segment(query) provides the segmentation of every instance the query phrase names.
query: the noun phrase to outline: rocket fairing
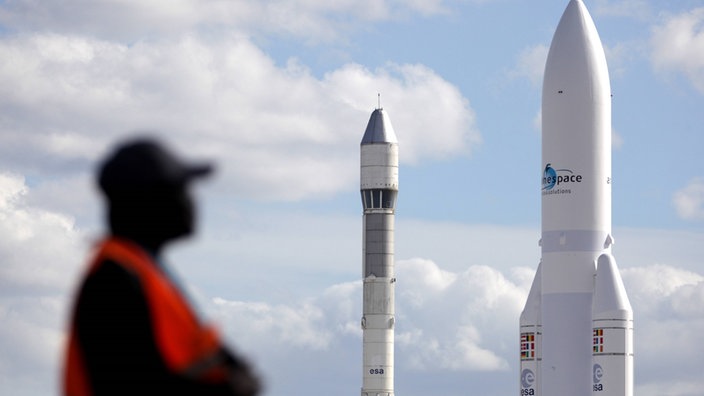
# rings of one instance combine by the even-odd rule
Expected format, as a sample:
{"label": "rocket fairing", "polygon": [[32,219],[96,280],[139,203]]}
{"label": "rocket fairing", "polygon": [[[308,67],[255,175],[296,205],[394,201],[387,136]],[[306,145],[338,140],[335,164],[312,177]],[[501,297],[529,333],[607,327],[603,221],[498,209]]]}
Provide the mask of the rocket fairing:
{"label": "rocket fairing", "polygon": [[594,24],[582,0],[571,0],[563,14],[553,38],[546,63],[543,86],[542,111],[542,233],[540,242],[542,258],[521,319],[521,368],[520,379],[521,395],[564,396],[608,395],[631,396],[633,391],[632,311],[611,251],[611,113],[610,84],[604,51]]}
{"label": "rocket fairing", "polygon": [[363,208],[363,315],[361,321],[363,333],[363,382],[360,396],[394,396],[394,337],[395,315],[394,232],[395,206],[398,189],[398,144],[396,136],[387,114],[381,107],[372,112],[360,146],[361,162],[360,186]]}

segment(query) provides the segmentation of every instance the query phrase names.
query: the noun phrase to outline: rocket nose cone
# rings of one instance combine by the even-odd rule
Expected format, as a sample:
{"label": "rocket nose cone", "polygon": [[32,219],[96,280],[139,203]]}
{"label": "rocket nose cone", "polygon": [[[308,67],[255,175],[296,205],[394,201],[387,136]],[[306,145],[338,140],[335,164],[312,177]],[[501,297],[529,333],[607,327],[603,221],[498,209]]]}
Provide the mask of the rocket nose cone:
{"label": "rocket nose cone", "polygon": [[543,85],[543,137],[553,138],[552,133],[563,133],[564,125],[553,129],[553,122],[569,122],[566,120],[580,120],[580,115],[591,115],[593,110],[610,119],[610,83],[607,62],[601,41],[593,21],[583,2],[579,0],[572,0],[564,11],[552,40],[545,66]]}
{"label": "rocket nose cone", "polygon": [[[571,60],[578,64],[590,63],[588,57],[592,54],[598,54],[603,53],[603,48],[597,31],[593,21],[587,9],[581,0],[571,0],[563,14],[555,31],[549,52],[548,58],[548,62],[558,60],[563,62]],[[569,67],[565,63],[564,67]]]}
{"label": "rocket nose cone", "polygon": [[387,143],[398,143],[393,127],[387,114],[383,109],[379,108],[374,110],[371,115],[361,143],[362,144]]}
{"label": "rocket nose cone", "polygon": [[534,325],[539,324],[541,312],[541,303],[542,279],[541,275],[542,273],[541,269],[542,263],[540,263],[537,269],[523,310],[521,313],[519,321],[521,325]]}
{"label": "rocket nose cone", "polygon": [[558,32],[563,35],[570,31],[577,32],[584,31],[591,20],[592,19],[582,0],[571,0],[563,13],[556,30],[556,36]]}

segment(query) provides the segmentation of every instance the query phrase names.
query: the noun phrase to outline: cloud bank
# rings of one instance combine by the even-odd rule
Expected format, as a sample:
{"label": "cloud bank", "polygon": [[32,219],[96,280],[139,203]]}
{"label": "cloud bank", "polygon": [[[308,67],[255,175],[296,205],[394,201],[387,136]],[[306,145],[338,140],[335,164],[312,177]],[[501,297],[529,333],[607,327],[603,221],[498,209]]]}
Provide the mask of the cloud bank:
{"label": "cloud bank", "polygon": [[673,194],[673,203],[679,217],[686,220],[699,221],[704,220],[704,178],[698,177],[689,181],[688,185]]}
{"label": "cloud bank", "polygon": [[661,24],[654,27],[651,40],[652,52],[652,64],[657,71],[666,72],[678,72],[684,74],[700,93],[704,93],[704,8],[697,8],[690,11],[665,17]]}
{"label": "cloud bank", "polygon": [[[454,235],[458,239],[478,240],[477,235],[484,235],[484,246],[524,246],[526,232],[502,232],[490,226],[464,227],[445,223],[405,222],[404,236],[399,242],[399,252],[411,252],[423,243],[438,244],[438,252],[427,250],[439,259],[399,257],[396,267],[397,285],[396,377],[399,390],[406,388],[411,395],[431,389],[450,396],[470,385],[488,396],[514,392],[517,366],[517,322],[536,268],[504,261],[518,261],[499,255],[503,264],[489,266],[478,262],[476,257],[490,257],[485,253],[462,256],[457,250],[442,256],[442,243],[422,235]],[[19,176],[4,173],[0,178],[0,228],[1,280],[0,318],[4,324],[0,333],[0,393],[25,395],[52,394],[57,385],[70,294],[90,245],[85,232],[75,227],[69,217],[31,205],[33,189]],[[301,394],[321,388],[336,394],[345,394],[358,387],[361,356],[361,281],[351,276],[345,282],[329,283],[318,291],[314,288],[279,301],[237,299],[220,293],[228,288],[212,288],[205,278],[188,278],[189,286],[206,316],[218,323],[226,339],[254,363],[265,379],[270,394]],[[638,394],[654,396],[667,387],[673,395],[692,395],[698,385],[696,369],[704,365],[704,359],[695,347],[704,328],[704,277],[695,261],[677,263],[653,262],[655,255],[624,240],[620,245],[623,270],[623,278],[635,312]],[[650,236],[660,241],[660,250],[687,251],[687,237],[656,231]],[[253,245],[266,262],[296,257],[294,245],[270,253]],[[202,251],[198,273],[218,274],[217,255]],[[304,224],[296,217],[293,224],[335,236],[340,230]],[[271,290],[286,287],[290,279],[269,274]],[[701,235],[691,234],[690,242],[701,244]],[[331,258],[327,251],[320,251],[321,263]],[[448,261],[450,257],[465,257],[457,262]],[[244,259],[237,268],[244,269],[248,262]],[[443,243],[455,246],[452,237]],[[344,226],[351,229],[356,219]],[[632,239],[643,242],[642,234]],[[322,278],[312,284],[326,284]]]}
{"label": "cloud bank", "polygon": [[[268,34],[316,43],[344,42],[349,28],[381,21],[447,12],[448,1],[210,1],[102,2],[9,0],[0,9],[0,152],[0,394],[33,395],[56,394],[70,296],[95,232],[82,227],[96,223],[87,172],[110,145],[133,131],[147,130],[172,142],[187,156],[216,158],[222,171],[214,187],[218,201],[210,216],[217,217],[197,247],[179,251],[188,284],[204,312],[219,324],[228,340],[258,365],[272,395],[358,393],[361,374],[361,282],[358,278],[360,219],[308,213],[254,213],[232,208],[232,197],[282,201],[314,199],[356,190],[359,140],[379,92],[401,140],[402,161],[407,165],[471,154],[481,141],[472,105],[457,87],[424,64],[391,62],[373,67],[348,62],[318,76],[297,58],[276,60],[256,43]],[[468,388],[481,395],[505,395],[516,391],[518,318],[537,263],[539,232],[532,227],[506,227],[400,220],[397,241],[397,392],[411,396],[420,394],[465,395]],[[700,233],[632,229],[618,234],[617,255],[636,316],[637,395],[700,395],[702,358],[695,347],[704,328],[704,292]],[[702,92],[701,9],[664,18],[652,36],[653,64],[658,71],[682,73]],[[702,219],[701,179],[695,178],[673,196],[673,203],[683,219]],[[547,46],[535,46],[519,54],[513,76],[534,81],[541,76]],[[641,1],[599,2],[605,15],[637,14]]]}
{"label": "cloud bank", "polygon": [[332,2],[320,0],[301,1],[291,0],[268,0],[255,2],[244,0],[203,2],[195,0],[150,1],[144,2],[133,0],[114,2],[107,1],[87,3],[77,0],[56,1],[50,0],[39,2],[28,0],[11,0],[5,2],[0,10],[0,23],[17,31],[36,30],[48,30],[64,33],[90,34],[128,42],[136,38],[171,34],[187,30],[222,31],[236,25],[239,30],[257,34],[272,34],[295,37],[312,42],[327,42],[344,39],[343,33],[355,29],[361,24],[399,19],[411,15],[429,16],[448,12],[448,7],[445,0],[410,1],[406,0],[345,0]]}
{"label": "cloud bank", "polygon": [[175,41],[144,41],[129,45],[83,37],[50,34],[34,34],[3,38],[0,43],[0,128],[0,166],[22,174],[58,175],[89,168],[109,144],[135,131],[144,131],[179,142],[179,148],[193,155],[209,156],[222,164],[224,185],[244,196],[280,200],[296,200],[313,196],[328,196],[356,186],[356,150],[379,91],[397,129],[406,163],[467,153],[480,141],[473,110],[457,88],[423,65],[390,63],[373,71],[356,64],[347,64],[318,78],[293,58],[281,67],[245,37],[234,35],[213,43],[188,34]]}

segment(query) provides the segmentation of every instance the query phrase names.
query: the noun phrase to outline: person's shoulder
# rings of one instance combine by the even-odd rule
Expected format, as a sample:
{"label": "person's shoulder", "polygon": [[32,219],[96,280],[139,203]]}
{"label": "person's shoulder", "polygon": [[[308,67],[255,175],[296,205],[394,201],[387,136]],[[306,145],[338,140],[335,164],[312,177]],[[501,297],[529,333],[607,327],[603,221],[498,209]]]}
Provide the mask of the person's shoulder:
{"label": "person's shoulder", "polygon": [[145,294],[139,278],[123,266],[116,262],[107,260],[99,265],[85,280],[79,294],[77,308],[80,323],[80,318],[103,317],[108,314],[116,318],[121,317],[132,316],[137,309],[145,305]]}
{"label": "person's shoulder", "polygon": [[114,293],[120,291],[134,291],[141,290],[141,283],[138,276],[134,272],[117,262],[110,259],[106,259],[97,266],[97,267],[87,278],[83,289],[94,294]]}
{"label": "person's shoulder", "polygon": [[134,272],[118,262],[111,259],[105,259],[98,267],[93,274],[94,277],[102,279],[118,281],[122,280],[129,281],[137,280],[138,276]]}

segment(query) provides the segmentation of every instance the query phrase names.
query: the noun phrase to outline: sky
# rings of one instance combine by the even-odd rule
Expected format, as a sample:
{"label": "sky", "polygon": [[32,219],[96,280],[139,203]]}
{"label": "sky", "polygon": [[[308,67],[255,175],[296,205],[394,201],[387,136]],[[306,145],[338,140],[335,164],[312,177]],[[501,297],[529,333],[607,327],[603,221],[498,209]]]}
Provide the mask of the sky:
{"label": "sky", "polygon": [[[2,0],[0,8],[0,395],[57,395],[70,303],[93,245],[104,235],[103,202],[93,183],[97,164],[118,143],[135,136],[155,136],[184,158],[215,161],[217,175],[193,187],[199,204],[198,234],[171,246],[166,257],[181,276],[202,315],[217,324],[228,343],[252,362],[264,380],[267,396],[325,394],[357,395],[361,387],[361,303],[362,217],[359,193],[359,144],[371,112],[380,104],[388,113],[400,143],[400,189],[396,214],[396,392],[400,395],[506,395],[518,391],[518,319],[540,257],[540,112],[543,69],[551,38],[568,0],[263,0],[158,0],[152,1]],[[699,0],[585,0],[605,46],[613,97],[613,248],[635,316],[635,395],[693,396],[702,394],[704,359],[704,174],[704,6]]]}

